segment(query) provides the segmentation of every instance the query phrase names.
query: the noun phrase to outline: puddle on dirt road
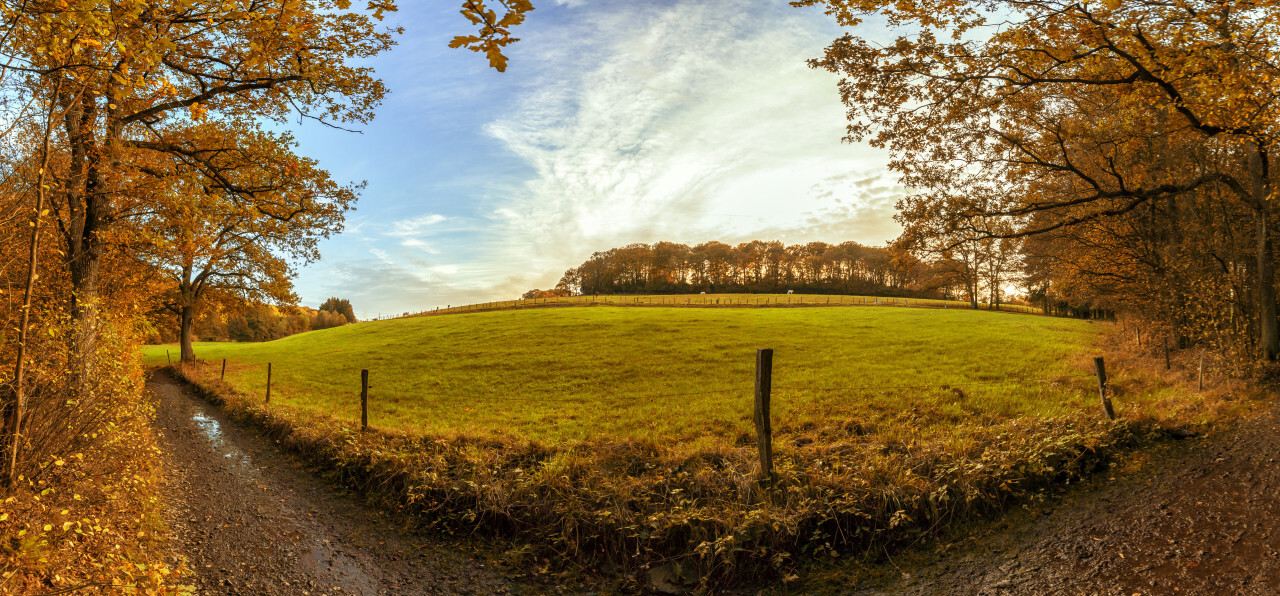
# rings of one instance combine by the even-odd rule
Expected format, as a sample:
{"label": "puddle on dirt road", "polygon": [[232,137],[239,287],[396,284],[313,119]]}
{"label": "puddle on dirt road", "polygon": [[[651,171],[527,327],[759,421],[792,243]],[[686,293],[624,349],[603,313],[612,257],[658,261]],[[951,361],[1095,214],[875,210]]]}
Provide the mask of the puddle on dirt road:
{"label": "puddle on dirt road", "polygon": [[216,420],[207,416],[202,412],[198,410],[192,413],[191,419],[194,424],[206,437],[215,451],[222,450],[224,457],[231,460],[233,464],[246,469],[252,469],[251,461],[247,455],[233,447],[228,447],[224,439],[220,423]]}
{"label": "puddle on dirt road", "polygon": [[316,573],[327,574],[333,579],[345,584],[346,589],[361,593],[375,593],[377,589],[377,584],[372,578],[368,577],[352,557],[344,554],[334,552],[318,543],[300,552],[297,562],[298,568],[305,573]]}
{"label": "puddle on dirt road", "polygon": [[197,411],[192,414],[192,420],[196,425],[208,438],[215,447],[220,447],[224,444],[221,427],[217,421],[212,419]]}

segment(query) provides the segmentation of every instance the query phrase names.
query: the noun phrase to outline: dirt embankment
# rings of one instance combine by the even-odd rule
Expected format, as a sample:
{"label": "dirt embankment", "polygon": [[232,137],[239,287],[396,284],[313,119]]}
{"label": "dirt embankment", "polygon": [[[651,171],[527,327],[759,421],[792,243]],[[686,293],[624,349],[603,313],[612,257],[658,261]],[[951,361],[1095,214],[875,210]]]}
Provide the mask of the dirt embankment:
{"label": "dirt embankment", "polygon": [[1034,504],[1009,517],[972,528],[974,536],[956,535],[939,545],[935,552],[896,559],[893,582],[865,590],[861,594],[1229,594],[1280,594],[1280,427],[1280,419],[1274,411],[1214,436],[1184,440],[1127,456],[1128,465],[1097,477],[1064,495]]}
{"label": "dirt embankment", "polygon": [[158,371],[147,385],[161,399],[156,423],[169,476],[164,494],[169,499],[175,556],[185,556],[199,594],[477,594],[528,593],[531,589],[515,584],[483,562],[424,538],[404,535],[389,516],[340,495],[262,437],[228,422],[220,411],[195,396],[165,371]]}

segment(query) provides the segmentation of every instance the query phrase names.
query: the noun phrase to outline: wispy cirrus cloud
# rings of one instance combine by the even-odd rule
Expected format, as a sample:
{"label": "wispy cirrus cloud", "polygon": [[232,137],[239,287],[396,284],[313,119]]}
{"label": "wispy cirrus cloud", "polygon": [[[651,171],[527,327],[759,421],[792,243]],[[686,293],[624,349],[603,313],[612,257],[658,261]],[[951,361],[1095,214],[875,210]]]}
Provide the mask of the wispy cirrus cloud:
{"label": "wispy cirrus cloud", "polygon": [[420,234],[429,228],[447,220],[445,216],[437,214],[424,214],[424,215],[408,219],[395,222],[392,224],[391,229],[386,232],[386,235],[396,237],[408,237],[415,236]]}
{"label": "wispy cirrus cloud", "polygon": [[[536,174],[514,192],[492,202],[490,217],[495,227],[489,254],[526,263],[526,270],[544,270],[545,283],[592,252],[632,242],[761,237],[786,231],[797,239],[852,240],[879,243],[896,232],[883,207],[897,197],[851,192],[839,182],[851,172],[883,171],[883,155],[865,147],[842,145],[845,109],[838,103],[834,77],[806,67],[805,59],[817,54],[836,32],[813,14],[773,2],[755,2],[749,10],[736,1],[696,1],[663,4],[597,2],[612,9],[589,14],[570,26],[564,37],[589,50],[568,59],[562,46],[546,49],[538,66],[547,68],[554,84],[534,87],[518,101],[512,116],[496,120],[486,129],[531,166]],[[876,204],[842,206],[833,197]],[[835,237],[799,239],[824,233]]]}
{"label": "wispy cirrus cloud", "polygon": [[[410,147],[389,148],[384,159],[369,160],[369,167],[386,166],[408,183],[385,192],[386,213],[365,213],[345,255],[326,263],[315,285],[339,291],[377,311],[418,310],[436,305],[514,297],[532,287],[547,287],[593,252],[634,242],[778,239],[791,243],[811,241],[881,243],[897,235],[892,206],[905,192],[885,169],[886,155],[863,145],[841,144],[846,122],[833,75],[806,67],[840,31],[818,11],[793,8],[784,0],[555,0],[532,17],[512,50],[512,70],[500,77],[489,72],[474,88],[462,78],[433,81],[433,69],[418,66],[406,80],[414,114],[401,127],[442,123],[459,114],[459,104],[493,115],[474,131],[451,130],[431,160],[421,161]],[[488,143],[486,153],[448,148],[468,147],[471,141]],[[418,163],[438,163],[428,181]],[[386,183],[370,179],[370,190]]]}

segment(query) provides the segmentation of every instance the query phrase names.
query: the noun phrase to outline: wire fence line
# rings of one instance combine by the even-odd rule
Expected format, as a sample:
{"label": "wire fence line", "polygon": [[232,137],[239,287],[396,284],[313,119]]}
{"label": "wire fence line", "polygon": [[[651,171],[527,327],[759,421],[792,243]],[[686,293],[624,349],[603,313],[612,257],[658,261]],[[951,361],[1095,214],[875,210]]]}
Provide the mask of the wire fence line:
{"label": "wire fence line", "polygon": [[[368,320],[381,321],[410,317],[455,314],[469,312],[561,306],[601,305],[614,306],[764,307],[889,305],[911,307],[974,310],[971,303],[958,300],[873,296],[807,294],[727,294],[627,295],[612,294],[568,296],[483,302],[387,316],[380,315]],[[1006,303],[998,305],[979,303],[977,310],[1043,314],[1043,309],[1026,305]]]}
{"label": "wire fence line", "polygon": [[[732,388],[686,392],[623,396],[631,402],[661,403],[666,408],[674,398],[738,393],[751,395],[756,444],[759,453],[761,477],[767,479],[773,477],[773,430],[774,416],[771,412],[771,394],[775,389],[784,393],[820,394],[837,391],[863,394],[907,390],[957,391],[956,400],[965,401],[968,397],[960,387],[986,386],[1056,382],[1066,379],[1082,379],[1088,376],[1071,372],[1045,377],[1011,376],[987,379],[963,379],[954,384],[937,382],[904,385],[862,384],[772,386],[773,348],[756,349],[755,382],[751,385],[740,384]],[[528,403],[573,403],[579,405],[601,405],[601,396],[546,397],[540,395],[535,401],[519,395],[494,396],[478,392],[455,394],[427,391],[431,397],[463,402],[466,411],[494,401]],[[362,432],[369,429],[369,369],[361,369],[359,400],[359,427]],[[1106,418],[1114,421],[1115,415],[1108,393],[1103,357],[1096,357],[1095,364],[1099,391]],[[776,421],[785,425],[794,421],[793,416],[814,405],[802,399],[782,400]],[[266,381],[265,402],[270,402],[272,363],[266,364]],[[687,400],[671,408],[677,413],[686,412],[691,403]],[[222,360],[222,374],[225,378],[226,359]],[[500,420],[483,425],[502,424]],[[828,408],[823,410],[826,416],[831,413]],[[648,426],[652,429],[654,421],[650,419]],[[741,437],[734,442],[739,445]]]}
{"label": "wire fence line", "polygon": [[[975,386],[984,387],[1043,384],[1072,380],[1097,379],[1093,374],[1078,372],[1066,372],[1055,375],[1038,377],[1016,376],[993,379],[962,379],[912,384],[893,384],[877,383],[822,385],[794,384],[771,384],[772,390],[798,394],[809,393],[832,393],[841,392],[866,396],[881,394],[890,391],[917,390],[964,390]],[[670,393],[591,394],[567,396],[540,396],[535,400],[539,403],[582,404],[599,403],[607,400],[621,398],[632,402],[665,400],[687,397],[701,397],[730,394],[752,394],[755,390],[755,384],[744,384],[728,388]],[[464,403],[516,402],[528,404],[530,397],[512,393],[498,394],[488,391],[476,391],[461,393],[453,391],[435,391],[428,389],[421,392],[421,396]],[[281,378],[287,374],[277,365],[274,370],[275,384],[285,380]],[[256,363],[242,362],[237,368]],[[351,394],[359,394],[358,389],[353,389]],[[265,364],[259,364],[265,373]]]}
{"label": "wire fence line", "polygon": [[1035,383],[1048,383],[1061,381],[1065,379],[1094,379],[1095,375],[1082,373],[1074,373],[1043,377],[1012,377],[995,380],[963,380],[952,383],[942,383],[938,382],[926,384],[902,385],[865,385],[857,386],[849,385],[827,386],[773,386],[773,390],[794,391],[857,391],[862,392],[894,390],[929,389],[960,389],[973,386],[991,386],[1015,384],[1029,385]]}

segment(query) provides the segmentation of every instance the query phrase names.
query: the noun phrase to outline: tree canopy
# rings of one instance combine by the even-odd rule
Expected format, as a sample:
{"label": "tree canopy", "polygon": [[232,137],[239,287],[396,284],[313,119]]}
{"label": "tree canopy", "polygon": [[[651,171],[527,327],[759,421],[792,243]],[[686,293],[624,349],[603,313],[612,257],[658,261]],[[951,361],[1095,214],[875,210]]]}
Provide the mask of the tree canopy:
{"label": "tree canopy", "polygon": [[[1133,229],[1125,237],[1163,245],[1159,262],[1136,260],[1118,270],[1146,271],[1143,286],[1108,295],[1114,301],[1155,294],[1155,285],[1170,289],[1170,257],[1185,241],[1183,220],[1192,207],[1244,213],[1252,229],[1231,231],[1252,235],[1253,254],[1218,253],[1219,271],[1244,270],[1245,295],[1253,296],[1249,317],[1255,349],[1266,360],[1280,355],[1272,239],[1274,224],[1272,158],[1278,130],[1274,105],[1280,97],[1277,44],[1280,9],[1274,2],[1230,1],[1132,1],[1107,5],[1052,1],[963,3],[935,0],[913,2],[806,0],[799,5],[823,4],[842,24],[851,25],[875,14],[900,32],[892,43],[880,45],[845,34],[811,65],[841,74],[840,95],[848,107],[848,139],[867,140],[892,152],[891,165],[916,192],[899,204],[906,241],[921,244],[949,237],[948,243],[1055,233],[1059,255],[1114,257],[1104,249],[1122,226]],[[1173,325],[1172,306],[1191,290],[1186,286],[1159,309]],[[1208,220],[1197,228],[1207,234],[1220,234]],[[1094,266],[1072,257],[1079,274]]]}
{"label": "tree canopy", "polygon": [[358,321],[356,317],[352,306],[349,300],[335,297],[331,297],[321,304],[317,310],[342,315],[348,323],[354,323]]}

